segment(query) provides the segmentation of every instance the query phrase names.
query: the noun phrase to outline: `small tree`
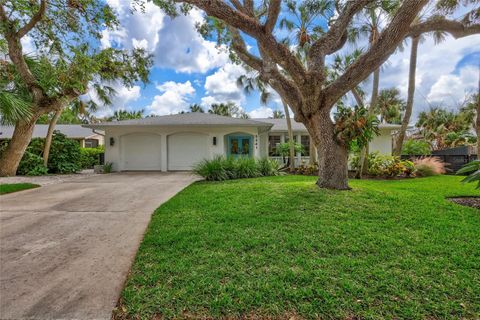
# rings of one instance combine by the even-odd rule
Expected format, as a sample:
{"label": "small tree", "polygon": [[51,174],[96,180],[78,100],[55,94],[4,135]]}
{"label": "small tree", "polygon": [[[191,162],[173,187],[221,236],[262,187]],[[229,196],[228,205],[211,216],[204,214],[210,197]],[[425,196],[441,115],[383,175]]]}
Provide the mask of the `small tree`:
{"label": "small tree", "polygon": [[[38,118],[44,114],[61,112],[64,108],[84,94],[93,86],[98,93],[107,90],[108,82],[119,81],[129,87],[138,81],[148,82],[148,75],[151,64],[150,56],[142,49],[135,49],[130,52],[113,48],[100,49],[101,32],[105,29],[114,29],[118,24],[115,12],[103,2],[92,0],[42,0],[33,2],[29,0],[0,1],[0,48],[7,58],[1,61],[2,73],[6,73],[16,91],[27,93],[30,115],[17,120],[12,138],[0,161],[0,175],[15,175],[19,163],[31,139],[34,126]],[[34,59],[39,63],[30,63],[23,50],[21,40],[28,35],[32,39],[37,49]],[[9,60],[13,67],[9,68]]]}

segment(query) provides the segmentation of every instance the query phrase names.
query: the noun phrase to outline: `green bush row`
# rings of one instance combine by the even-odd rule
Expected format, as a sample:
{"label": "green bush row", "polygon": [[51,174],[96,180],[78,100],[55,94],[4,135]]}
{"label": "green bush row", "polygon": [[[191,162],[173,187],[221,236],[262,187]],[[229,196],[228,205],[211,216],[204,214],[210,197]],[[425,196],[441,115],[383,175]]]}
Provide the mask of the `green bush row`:
{"label": "green bush row", "polygon": [[[413,176],[431,176],[445,173],[445,164],[439,159],[435,157],[425,157],[414,160],[416,161],[402,160],[398,156],[386,155],[375,152],[369,154],[367,171],[370,176],[382,177]],[[358,170],[359,168],[359,155],[357,154],[351,159],[351,165],[353,169]]]}
{"label": "green bush row", "polygon": [[[23,175],[28,175],[33,176],[44,175],[48,173],[57,173],[62,174],[75,173],[84,168],[93,168],[94,164],[99,164],[99,153],[104,152],[102,148],[81,148],[79,142],[68,138],[59,131],[54,131],[49,155],[48,166],[44,166],[43,161],[43,151],[45,138],[34,138],[27,148],[21,160],[16,174]],[[4,152],[9,143],[5,141],[0,148],[0,153]]]}
{"label": "green bush row", "polygon": [[80,151],[81,156],[80,159],[80,165],[82,169],[92,169],[95,165],[99,165],[100,163],[100,154],[104,154],[104,147],[99,147],[95,148],[81,148]]}
{"label": "green bush row", "polygon": [[277,161],[266,158],[257,160],[253,158],[242,157],[238,158],[226,158],[222,156],[218,156],[211,160],[206,159],[194,166],[193,172],[203,177],[208,181],[220,181],[234,179],[259,177],[262,176],[273,176],[281,174],[279,170],[280,166]]}

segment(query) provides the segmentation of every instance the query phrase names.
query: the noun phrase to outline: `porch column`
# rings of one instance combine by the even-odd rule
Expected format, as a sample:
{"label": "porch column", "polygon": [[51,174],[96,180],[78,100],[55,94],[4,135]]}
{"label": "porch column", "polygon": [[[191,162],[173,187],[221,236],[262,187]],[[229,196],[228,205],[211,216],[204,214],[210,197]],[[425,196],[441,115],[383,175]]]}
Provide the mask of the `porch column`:
{"label": "porch column", "polygon": [[[295,166],[300,166],[302,162],[302,156],[301,152],[297,152],[296,156],[297,160],[297,165]],[[297,134],[296,137],[297,143],[301,145],[301,134]]]}

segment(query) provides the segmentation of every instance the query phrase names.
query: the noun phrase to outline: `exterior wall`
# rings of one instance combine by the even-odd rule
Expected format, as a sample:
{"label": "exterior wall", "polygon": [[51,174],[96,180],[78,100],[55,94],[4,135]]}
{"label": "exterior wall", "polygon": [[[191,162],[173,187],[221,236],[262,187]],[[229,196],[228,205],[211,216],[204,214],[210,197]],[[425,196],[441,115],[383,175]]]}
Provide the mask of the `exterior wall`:
{"label": "exterior wall", "polygon": [[[197,126],[185,127],[187,126],[173,126],[169,127],[165,126],[120,126],[118,127],[105,127],[105,162],[111,162],[113,165],[113,170],[116,171],[124,170],[119,166],[122,162],[121,137],[128,134],[137,133],[150,133],[159,135],[159,141],[161,148],[161,171],[168,171],[167,165],[168,163],[167,136],[177,133],[196,133],[203,134],[208,136],[208,147],[207,154],[210,159],[217,155],[226,155],[227,148],[225,136],[236,133],[248,134],[253,136],[253,157],[260,158],[263,152],[259,142],[265,139],[266,133],[259,134],[258,128],[254,127],[219,127]],[[110,138],[114,138],[114,145],[110,146]],[[213,145],[213,137],[216,137],[216,146]]]}
{"label": "exterior wall", "polygon": [[93,134],[95,135],[92,135],[86,138],[87,139],[94,139],[98,140],[98,145],[101,146],[105,144],[105,137],[103,135],[97,134]]}
{"label": "exterior wall", "polygon": [[391,130],[386,129],[388,130],[380,130],[380,135],[376,137],[370,142],[369,147],[369,152],[373,152],[377,151],[381,154],[391,155],[393,150],[392,149],[392,141]]}

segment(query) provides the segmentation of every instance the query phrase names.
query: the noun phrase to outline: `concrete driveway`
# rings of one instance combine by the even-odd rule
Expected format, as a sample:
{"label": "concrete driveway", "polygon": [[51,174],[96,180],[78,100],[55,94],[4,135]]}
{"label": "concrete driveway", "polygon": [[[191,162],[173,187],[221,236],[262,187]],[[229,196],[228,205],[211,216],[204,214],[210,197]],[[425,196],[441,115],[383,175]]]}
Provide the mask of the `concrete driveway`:
{"label": "concrete driveway", "polygon": [[120,174],[98,175],[41,187],[36,189],[0,196],[0,319],[34,318],[39,319],[110,319],[112,310],[115,306],[132,262],[152,213],[160,205],[197,179],[188,173],[124,173]]}

